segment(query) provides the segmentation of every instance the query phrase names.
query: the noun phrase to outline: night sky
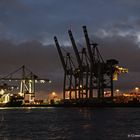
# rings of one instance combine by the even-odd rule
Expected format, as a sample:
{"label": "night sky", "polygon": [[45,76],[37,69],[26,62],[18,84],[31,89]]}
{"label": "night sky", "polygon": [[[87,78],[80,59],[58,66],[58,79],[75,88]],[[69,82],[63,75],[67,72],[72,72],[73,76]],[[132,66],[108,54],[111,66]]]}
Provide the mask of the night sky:
{"label": "night sky", "polygon": [[83,40],[84,36],[82,30],[82,26],[86,24],[90,36],[93,41],[99,43],[99,49],[102,54],[104,59],[114,58],[120,60],[120,65],[129,69],[129,73],[121,76],[120,77],[118,82],[115,82],[116,88],[119,88],[121,90],[130,90],[136,86],[140,87],[140,25],[140,0],[0,0],[0,75],[2,76],[16,69],[24,64],[34,72],[38,74],[40,77],[49,78],[53,81],[51,85],[45,85],[46,91],[42,91],[39,96],[42,97],[46,96],[46,92],[50,93],[51,91],[62,92],[63,71],[55,45],[54,46],[53,36],[56,35],[61,43],[67,49],[70,44],[69,38],[67,32],[68,29],[72,29],[74,36],[78,43],[82,46],[84,45]]}

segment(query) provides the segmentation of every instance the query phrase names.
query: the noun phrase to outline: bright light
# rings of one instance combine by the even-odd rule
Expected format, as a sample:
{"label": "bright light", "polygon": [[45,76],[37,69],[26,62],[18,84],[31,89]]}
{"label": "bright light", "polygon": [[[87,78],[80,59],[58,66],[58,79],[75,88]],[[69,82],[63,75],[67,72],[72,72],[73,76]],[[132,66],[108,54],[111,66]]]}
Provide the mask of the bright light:
{"label": "bright light", "polygon": [[28,81],[31,83],[34,81],[30,80]]}
{"label": "bright light", "polygon": [[80,88],[82,88],[82,85],[80,85]]}
{"label": "bright light", "polygon": [[4,90],[2,88],[0,91],[1,96],[2,95],[4,94]]}
{"label": "bright light", "polygon": [[52,95],[55,96],[57,94],[54,92],[52,92]]}
{"label": "bright light", "polygon": [[24,96],[24,93],[19,92],[18,94],[21,96]]}
{"label": "bright light", "polygon": [[45,83],[45,80],[40,80],[40,83]]}
{"label": "bright light", "polygon": [[116,88],[116,92],[119,92],[121,90],[117,89]]}
{"label": "bright light", "polygon": [[135,92],[138,93],[139,92],[139,88],[137,87],[135,87]]}
{"label": "bright light", "polygon": [[10,99],[10,94],[8,93],[9,94],[5,94],[3,97],[3,103],[8,103]]}
{"label": "bright light", "polygon": [[52,83],[51,79],[50,81],[49,79],[49,83]]}

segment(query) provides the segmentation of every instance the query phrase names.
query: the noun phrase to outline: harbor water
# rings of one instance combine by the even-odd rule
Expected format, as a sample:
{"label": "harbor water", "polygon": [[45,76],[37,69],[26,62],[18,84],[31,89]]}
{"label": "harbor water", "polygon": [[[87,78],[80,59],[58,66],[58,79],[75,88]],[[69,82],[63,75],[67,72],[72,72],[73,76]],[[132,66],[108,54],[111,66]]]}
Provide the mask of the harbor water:
{"label": "harbor water", "polygon": [[110,140],[140,139],[140,108],[75,108],[69,108],[41,107],[33,108],[27,107],[29,108],[0,108],[0,140]]}

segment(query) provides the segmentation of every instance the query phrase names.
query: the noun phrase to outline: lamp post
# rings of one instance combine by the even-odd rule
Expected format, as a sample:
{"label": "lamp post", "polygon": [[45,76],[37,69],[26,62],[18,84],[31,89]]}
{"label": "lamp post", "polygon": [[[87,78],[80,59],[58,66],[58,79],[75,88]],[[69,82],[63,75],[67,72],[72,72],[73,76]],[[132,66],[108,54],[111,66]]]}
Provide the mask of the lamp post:
{"label": "lamp post", "polygon": [[51,104],[55,104],[55,99],[57,96],[56,97],[56,92],[52,92],[51,94],[52,98],[50,101]]}
{"label": "lamp post", "polygon": [[116,88],[116,92],[119,92],[121,90],[117,89]]}
{"label": "lamp post", "polygon": [[135,92],[138,93],[139,89],[138,87],[135,87]]}
{"label": "lamp post", "polygon": [[52,92],[52,94],[53,100],[56,96],[56,92]]}
{"label": "lamp post", "polygon": [[116,89],[116,93],[117,97],[120,91],[119,89]]}

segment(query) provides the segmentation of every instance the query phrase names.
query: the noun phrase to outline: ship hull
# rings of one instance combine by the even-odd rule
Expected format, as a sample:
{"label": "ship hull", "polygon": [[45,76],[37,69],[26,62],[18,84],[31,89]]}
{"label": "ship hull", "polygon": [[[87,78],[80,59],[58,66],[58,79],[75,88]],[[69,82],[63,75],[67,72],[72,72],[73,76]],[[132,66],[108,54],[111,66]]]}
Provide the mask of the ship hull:
{"label": "ship hull", "polygon": [[0,103],[0,107],[18,107],[22,106],[23,102],[23,97],[13,97],[15,96],[11,97],[10,101],[6,103]]}

